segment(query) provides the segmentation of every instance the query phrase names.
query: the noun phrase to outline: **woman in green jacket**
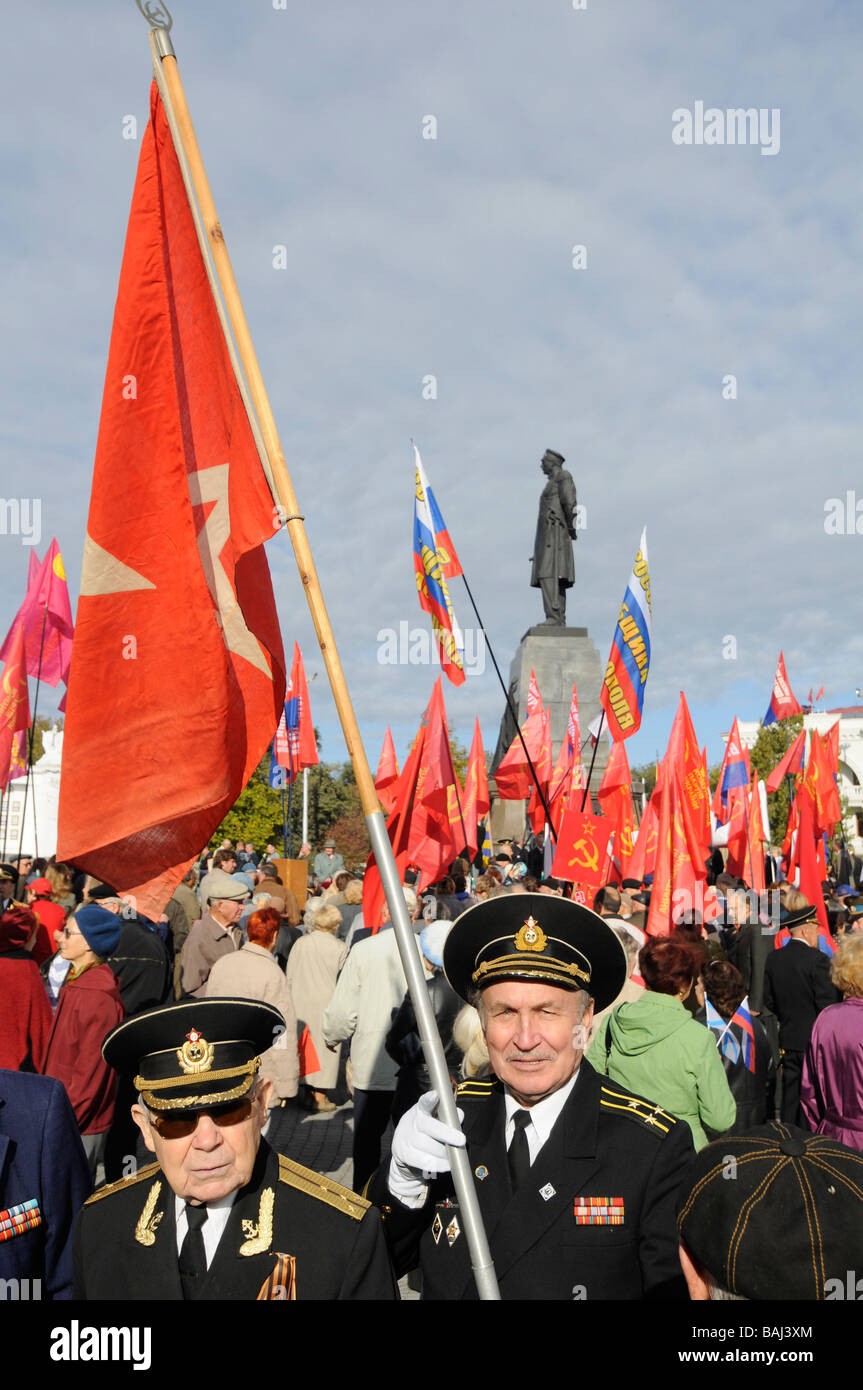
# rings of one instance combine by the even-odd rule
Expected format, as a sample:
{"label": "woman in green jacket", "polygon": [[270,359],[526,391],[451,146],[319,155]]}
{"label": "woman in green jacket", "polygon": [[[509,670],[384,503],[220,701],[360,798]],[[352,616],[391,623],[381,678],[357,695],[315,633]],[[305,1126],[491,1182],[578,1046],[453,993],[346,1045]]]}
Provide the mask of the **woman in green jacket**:
{"label": "woman in green jacket", "polygon": [[704,1025],[693,1020],[683,1003],[698,977],[699,956],[690,944],[667,938],[650,938],[639,954],[639,968],[646,990],[638,1000],[617,1006],[602,1023],[586,1056],[595,1069],[690,1124],[696,1151],[708,1143],[706,1128],[720,1135],[735,1123],[736,1107],[712,1033]]}

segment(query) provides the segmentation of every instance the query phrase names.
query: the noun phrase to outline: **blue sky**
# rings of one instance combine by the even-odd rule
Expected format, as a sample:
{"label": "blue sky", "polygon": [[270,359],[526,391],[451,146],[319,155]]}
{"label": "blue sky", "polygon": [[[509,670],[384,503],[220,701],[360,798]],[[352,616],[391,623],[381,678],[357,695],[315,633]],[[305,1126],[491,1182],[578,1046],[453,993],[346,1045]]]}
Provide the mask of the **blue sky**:
{"label": "blue sky", "polygon": [[[587,511],[567,617],[588,629],[604,661],[642,527],[647,526],[653,593],[653,655],[642,730],[627,745],[634,764],[664,749],[680,688],[713,764],[732,719],[763,715],[780,647],[797,697],[824,683],[827,706],[852,704],[863,673],[858,597],[863,539],[824,532],[827,499],[863,489],[860,453],[861,206],[859,188],[863,99],[857,69],[863,19],[857,5],[734,1],[710,8],[678,0],[572,5],[570,0],[323,4],[175,0],[173,35],[186,92],[373,766],[388,722],[401,755],[413,733],[437,671],[378,663],[380,629],[423,626],[411,566],[411,437],[415,438],[503,667],[543,609],[528,579],[544,448],[562,451]],[[91,0],[85,10],[48,0],[10,19],[0,142],[3,164],[2,495],[42,498],[42,551],[56,533],[76,598],[111,318],[140,141],[122,138],[124,116],[146,122],[150,70],[146,27],[132,2]],[[346,756],[288,544],[280,535],[268,547],[286,649],[301,641],[326,760]],[[780,109],[780,152],[765,157],[757,146],[676,146],[671,139],[673,110],[704,106]],[[452,730],[467,744],[478,713],[487,748],[495,745],[503,697],[490,666],[446,695]],[[0,535],[0,604],[9,621],[23,594],[28,547]],[[452,594],[464,627],[472,621],[458,580]],[[587,246],[587,268],[572,269],[573,245]],[[423,400],[422,379],[437,377],[437,399]],[[737,377],[737,399],[722,399],[725,375]],[[426,115],[436,116],[437,140],[421,138]],[[272,268],[275,245],[287,247],[287,269]]]}

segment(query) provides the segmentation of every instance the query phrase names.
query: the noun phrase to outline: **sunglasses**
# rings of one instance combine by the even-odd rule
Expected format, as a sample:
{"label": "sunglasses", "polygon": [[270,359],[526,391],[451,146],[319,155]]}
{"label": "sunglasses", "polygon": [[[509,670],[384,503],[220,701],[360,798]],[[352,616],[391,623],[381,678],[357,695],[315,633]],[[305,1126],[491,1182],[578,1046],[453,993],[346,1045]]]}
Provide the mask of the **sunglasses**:
{"label": "sunglasses", "polygon": [[168,1140],[186,1138],[194,1133],[201,1117],[206,1114],[218,1128],[227,1128],[244,1122],[251,1114],[255,1101],[246,1096],[237,1102],[229,1105],[170,1115],[156,1115],[149,1112],[149,1122],[161,1138]]}

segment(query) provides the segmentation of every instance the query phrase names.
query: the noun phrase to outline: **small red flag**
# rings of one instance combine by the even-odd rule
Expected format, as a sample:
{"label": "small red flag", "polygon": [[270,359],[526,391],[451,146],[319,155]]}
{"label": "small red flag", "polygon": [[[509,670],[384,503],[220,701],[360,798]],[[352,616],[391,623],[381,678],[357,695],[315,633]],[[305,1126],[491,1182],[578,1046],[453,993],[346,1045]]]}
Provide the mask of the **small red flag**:
{"label": "small red flag", "polygon": [[475,858],[478,847],[478,825],[488,814],[490,807],[490,801],[484,751],[478,718],[476,718],[473,738],[468,763],[463,806],[464,820],[468,838],[467,846],[471,853],[471,858]]}
{"label": "small red flag", "polygon": [[562,820],[552,867],[553,877],[574,883],[573,899],[582,902],[591,902],[596,890],[606,882],[610,866],[608,847],[613,825],[607,817],[570,808],[565,812]]}
{"label": "small red flag", "polygon": [[385,736],[380,759],[375,779],[375,788],[384,811],[389,814],[394,803],[394,788],[399,776],[399,769],[390,727],[388,725]]}
{"label": "small red flag", "polygon": [[12,773],[13,755],[20,744],[20,733],[29,727],[30,722],[28,689],[23,628],[19,625],[14,631],[0,682],[0,787],[5,789]]}
{"label": "small red flag", "polygon": [[765,784],[768,793],[773,793],[778,790],[786,776],[792,776],[800,770],[805,749],[805,731],[801,730],[780,762],[769,775]]}
{"label": "small red flag", "polygon": [[246,785],[273,737],[284,700],[284,657],[263,543],[279,524],[223,338],[168,125],[154,84],[149,124],[144,132],[115,309],[95,463],[64,733],[57,855],[135,897],[142,914],[157,918],[179,880]]}
{"label": "small red flag", "polygon": [[299,1072],[300,1078],[316,1073],[320,1070],[320,1062],[309,1027],[305,1025],[298,1042],[299,1066]]}

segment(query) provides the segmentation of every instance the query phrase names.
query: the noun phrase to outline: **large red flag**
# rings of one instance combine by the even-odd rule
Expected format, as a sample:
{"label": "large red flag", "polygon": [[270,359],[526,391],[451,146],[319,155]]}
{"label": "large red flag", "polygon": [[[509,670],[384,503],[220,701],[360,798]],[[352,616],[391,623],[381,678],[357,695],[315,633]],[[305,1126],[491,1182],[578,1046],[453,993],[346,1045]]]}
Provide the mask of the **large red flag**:
{"label": "large red flag", "polygon": [[0,650],[0,662],[7,659],[15,629],[20,625],[24,632],[27,673],[53,687],[68,678],[73,632],[73,624],[67,582],[61,554],[54,538],[43,562],[39,563],[31,552],[25,599]]}
{"label": "large red flag", "polygon": [[0,682],[0,788],[5,789],[13,773],[13,756],[20,746],[21,733],[29,727],[30,719],[24,636],[23,628],[19,625],[14,632]]}
{"label": "large red flag", "polygon": [[490,801],[484,751],[478,718],[475,719],[475,728],[467,768],[463,809],[471,858],[475,858],[478,847],[478,824],[485,819],[490,809]]}
{"label": "large red flag", "polygon": [[394,805],[394,788],[399,776],[399,769],[390,727],[388,726],[386,731],[380,759],[375,779],[375,786],[379,799],[384,810],[388,815]]}
{"label": "large red flag", "polygon": [[96,455],[65,723],[57,854],[135,897],[142,913],[157,917],[186,869],[238,797],[273,737],[285,697],[284,658],[263,541],[277,529],[277,518],[226,350],[166,119],[154,85],[134,191],[114,318]]}
{"label": "large red flag", "polygon": [[818,865],[815,846],[816,830],[811,797],[804,787],[800,795],[797,857],[799,873],[799,887],[809,903],[815,907],[819,926],[819,935],[823,935],[829,944],[830,940],[829,924],[822,889],[823,874]]}

